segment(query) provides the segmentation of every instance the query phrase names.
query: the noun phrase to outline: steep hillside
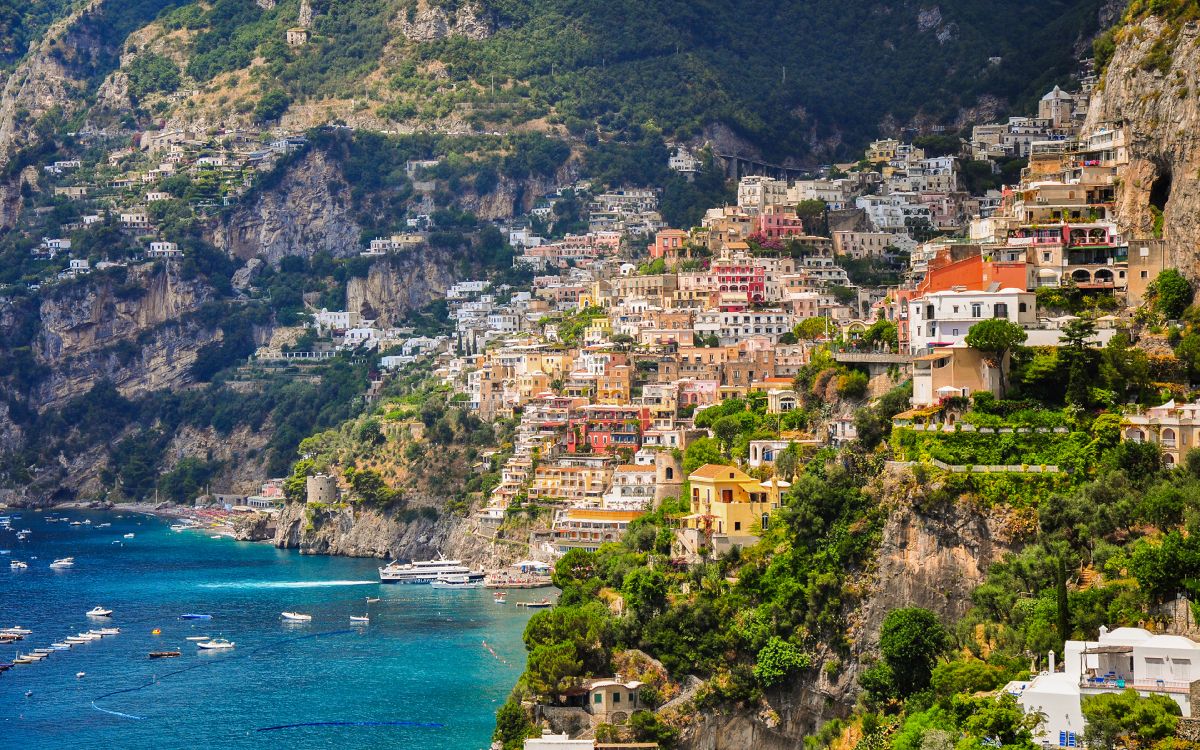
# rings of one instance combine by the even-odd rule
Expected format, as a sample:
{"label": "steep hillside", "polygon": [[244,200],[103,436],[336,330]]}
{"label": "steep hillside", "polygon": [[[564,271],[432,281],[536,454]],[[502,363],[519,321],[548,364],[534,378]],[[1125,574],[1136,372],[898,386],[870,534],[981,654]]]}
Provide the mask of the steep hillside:
{"label": "steep hillside", "polygon": [[1200,167],[1200,11],[1192,2],[1138,3],[1131,4],[1121,26],[1097,46],[1101,61],[1108,63],[1100,92],[1090,112],[1089,124],[1123,123],[1129,138],[1129,165],[1118,187],[1117,208],[1122,221],[1137,237],[1164,239],[1169,255],[1169,263],[1195,279],[1200,273]]}
{"label": "steep hillside", "polygon": [[[777,159],[809,162],[855,152],[869,137],[908,126],[953,125],[1022,104],[1075,69],[1075,59],[1101,23],[1104,0],[1023,1],[999,4],[954,0],[934,4],[877,0],[854,4],[817,0],[800,5],[722,0],[586,3],[567,0],[281,0],[220,0],[175,8],[165,0],[143,0],[106,23],[102,49],[71,74],[97,93],[91,119],[118,123],[132,111],[146,118],[205,127],[280,120],[290,128],[337,122],[383,129],[504,130],[527,126],[581,136],[635,135],[648,126],[680,139],[711,137],[725,149]],[[79,23],[96,32],[118,5],[98,0]],[[115,63],[112,48],[121,49],[120,70],[98,83]],[[147,20],[166,7],[156,21],[135,31],[131,19]],[[34,47],[30,59],[53,59],[49,50]]]}

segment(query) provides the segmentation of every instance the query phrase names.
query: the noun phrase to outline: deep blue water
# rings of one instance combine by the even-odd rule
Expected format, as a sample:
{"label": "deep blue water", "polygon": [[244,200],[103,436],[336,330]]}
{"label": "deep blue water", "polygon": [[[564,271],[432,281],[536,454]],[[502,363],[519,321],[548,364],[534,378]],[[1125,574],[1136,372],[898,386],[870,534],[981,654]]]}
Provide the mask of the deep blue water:
{"label": "deep blue water", "polygon": [[[92,746],[114,748],[244,748],[278,744],[292,749],[341,747],[470,750],[489,746],[494,714],[519,675],[524,657],[521,633],[530,613],[513,602],[540,598],[545,592],[513,592],[507,605],[496,605],[487,590],[439,591],[426,586],[378,585],[375,560],[304,556],[261,544],[210,539],[208,532],[170,532],[167,522],[137,514],[54,512],[54,517],[92,518],[93,527],[44,522],[45,513],[24,512],[13,528],[33,530],[30,540],[18,543],[14,533],[0,532],[0,548],[13,551],[0,557],[0,627],[23,626],[35,631],[23,641],[0,649],[0,662],[97,625],[83,614],[97,604],[113,609],[112,623],[122,634],[78,646],[31,665],[19,665],[0,675],[0,747],[39,750]],[[260,731],[265,728],[311,722],[411,722],[441,726],[322,726]],[[221,636],[237,643],[233,652],[199,652],[187,635]],[[311,624],[285,625],[278,617],[284,609],[313,614]],[[48,569],[54,557],[75,556],[77,566],[64,572]],[[182,612],[212,613],[212,621],[190,622],[177,619]],[[149,660],[150,650],[182,650],[180,658]],[[353,628],[348,618],[370,608],[371,624]],[[9,571],[9,559],[28,561],[27,571]],[[111,529],[93,528],[108,520]],[[366,596],[382,597],[368,606]]]}

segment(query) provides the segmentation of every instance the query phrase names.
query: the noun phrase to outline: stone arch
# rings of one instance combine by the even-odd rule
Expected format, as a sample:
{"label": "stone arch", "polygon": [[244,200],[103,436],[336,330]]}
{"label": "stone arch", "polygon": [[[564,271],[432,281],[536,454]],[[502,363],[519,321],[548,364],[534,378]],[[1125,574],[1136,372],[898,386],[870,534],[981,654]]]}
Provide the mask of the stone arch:
{"label": "stone arch", "polygon": [[1091,275],[1089,271],[1085,269],[1079,268],[1071,272],[1071,279],[1078,283],[1091,283]]}

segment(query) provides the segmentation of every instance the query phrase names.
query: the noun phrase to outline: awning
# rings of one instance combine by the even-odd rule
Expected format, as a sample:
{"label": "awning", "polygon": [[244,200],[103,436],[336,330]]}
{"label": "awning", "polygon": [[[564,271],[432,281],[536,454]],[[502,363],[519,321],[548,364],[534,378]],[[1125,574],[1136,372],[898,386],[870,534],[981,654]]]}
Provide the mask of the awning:
{"label": "awning", "polygon": [[1039,269],[1036,275],[1040,278],[1058,278],[1059,274],[1055,271],[1051,269]]}
{"label": "awning", "polygon": [[1084,650],[1083,654],[1126,654],[1134,652],[1133,646],[1121,645],[1108,645],[1104,646],[1098,646]]}

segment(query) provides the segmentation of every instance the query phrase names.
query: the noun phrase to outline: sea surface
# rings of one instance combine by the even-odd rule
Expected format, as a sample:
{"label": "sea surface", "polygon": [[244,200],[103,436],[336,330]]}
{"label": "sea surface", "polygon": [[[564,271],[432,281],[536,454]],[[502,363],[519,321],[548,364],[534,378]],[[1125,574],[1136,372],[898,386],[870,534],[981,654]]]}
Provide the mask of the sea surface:
{"label": "sea surface", "polygon": [[[210,538],[211,532],[170,530],[168,521],[141,515],[76,511],[24,512],[12,527],[33,531],[28,541],[17,542],[15,533],[0,531],[0,582],[0,627],[23,626],[35,631],[23,641],[0,648],[0,662],[92,627],[117,626],[123,632],[0,674],[0,748],[35,750],[94,747],[117,748],[386,748],[465,750],[489,747],[494,716],[521,672],[524,656],[521,634],[531,612],[513,603],[544,598],[547,590],[510,592],[508,605],[495,604],[490,590],[440,591],[424,586],[378,584],[377,560],[306,556],[262,544]],[[186,636],[221,636],[237,644],[231,652],[201,652]],[[311,624],[284,624],[278,615],[286,609],[313,615]],[[89,527],[45,522],[45,515],[93,521]],[[59,571],[48,567],[56,557],[75,556],[75,568]],[[84,613],[98,604],[115,611],[111,618],[88,618]],[[180,658],[149,660],[150,650],[181,650]],[[180,621],[181,613],[211,613],[210,621]],[[370,625],[352,626],[348,617],[370,612]],[[28,570],[10,571],[10,559],[27,561]]]}

